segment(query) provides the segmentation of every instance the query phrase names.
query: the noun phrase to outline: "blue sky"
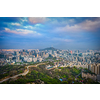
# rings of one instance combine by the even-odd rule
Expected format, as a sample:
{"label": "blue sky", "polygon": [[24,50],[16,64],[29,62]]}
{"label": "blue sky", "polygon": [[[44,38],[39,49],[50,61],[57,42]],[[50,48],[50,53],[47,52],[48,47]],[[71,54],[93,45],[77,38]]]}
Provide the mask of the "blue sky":
{"label": "blue sky", "polygon": [[54,47],[60,49],[80,50],[94,49],[96,50],[100,49],[100,18],[98,17],[0,17],[0,49],[42,49],[44,48],[53,46]]}

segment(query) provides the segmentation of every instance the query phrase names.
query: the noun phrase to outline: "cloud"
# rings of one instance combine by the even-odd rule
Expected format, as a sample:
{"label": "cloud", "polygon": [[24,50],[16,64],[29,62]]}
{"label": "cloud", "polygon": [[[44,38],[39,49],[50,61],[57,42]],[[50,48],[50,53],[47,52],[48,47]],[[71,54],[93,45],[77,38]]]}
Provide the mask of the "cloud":
{"label": "cloud", "polygon": [[22,22],[26,22],[29,21],[25,18],[21,19]]}
{"label": "cloud", "polygon": [[29,25],[25,26],[23,26],[24,28],[31,29],[39,29],[41,27],[45,27],[41,24],[36,24],[33,26]]}
{"label": "cloud", "polygon": [[65,42],[72,42],[73,40],[72,39],[68,39],[58,38],[53,38],[52,40],[60,41]]}
{"label": "cloud", "polygon": [[67,25],[74,24],[75,22],[75,20],[73,19],[68,19],[70,20],[66,19],[59,20],[59,18],[57,19],[58,18],[54,19],[50,19],[48,24],[47,22],[47,25],[49,25],[53,27],[61,27]]}
{"label": "cloud", "polygon": [[74,23],[76,21],[74,19],[70,19],[69,22]]}
{"label": "cloud", "polygon": [[12,33],[16,34],[25,35],[30,34],[36,36],[40,36],[41,34],[36,32],[36,31],[29,30],[23,29],[10,30],[9,28],[4,28],[6,29],[1,32]]}
{"label": "cloud", "polygon": [[71,33],[76,32],[80,31],[80,26],[76,25],[72,26],[67,25],[64,27],[58,27],[53,31],[56,32],[73,32]]}
{"label": "cloud", "polygon": [[67,25],[63,27],[58,27],[53,31],[56,32],[71,32],[72,33],[84,31],[98,31],[96,30],[100,28],[100,18],[97,18],[97,19],[93,21],[91,20],[86,20],[80,23],[72,25],[73,26]]}
{"label": "cloud", "polygon": [[21,26],[20,25],[19,23],[11,23],[11,25]]}
{"label": "cloud", "polygon": [[50,18],[42,17],[29,17],[28,19],[31,23],[36,24],[40,23],[44,23],[50,20],[48,19]]}
{"label": "cloud", "polygon": [[99,19],[94,21],[88,20],[87,20],[79,24],[81,27],[81,29],[89,31],[96,31],[96,29],[100,28],[100,19],[98,18]]}
{"label": "cloud", "polygon": [[29,26],[24,26],[24,28],[35,29],[35,27],[28,25]]}

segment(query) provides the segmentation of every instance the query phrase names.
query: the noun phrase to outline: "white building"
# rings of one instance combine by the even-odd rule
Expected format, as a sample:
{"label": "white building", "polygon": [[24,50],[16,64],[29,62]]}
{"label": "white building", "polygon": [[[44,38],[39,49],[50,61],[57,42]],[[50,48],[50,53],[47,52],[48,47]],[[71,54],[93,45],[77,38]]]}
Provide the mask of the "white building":
{"label": "white building", "polygon": [[33,62],[36,62],[37,60],[37,58],[33,58]]}
{"label": "white building", "polygon": [[38,60],[40,63],[43,59],[42,58],[38,58]]}
{"label": "white building", "polygon": [[32,62],[32,57],[24,57],[24,61],[28,62]]}

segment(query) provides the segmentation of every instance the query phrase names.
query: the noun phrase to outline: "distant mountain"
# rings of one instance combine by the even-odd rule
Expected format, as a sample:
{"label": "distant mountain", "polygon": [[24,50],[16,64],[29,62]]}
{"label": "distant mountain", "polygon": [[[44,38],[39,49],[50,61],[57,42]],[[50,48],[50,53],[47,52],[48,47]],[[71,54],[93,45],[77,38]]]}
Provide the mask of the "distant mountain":
{"label": "distant mountain", "polygon": [[39,50],[41,51],[43,51],[48,50],[46,51],[50,50],[55,51],[59,50],[53,47],[47,47],[49,48],[41,49]]}

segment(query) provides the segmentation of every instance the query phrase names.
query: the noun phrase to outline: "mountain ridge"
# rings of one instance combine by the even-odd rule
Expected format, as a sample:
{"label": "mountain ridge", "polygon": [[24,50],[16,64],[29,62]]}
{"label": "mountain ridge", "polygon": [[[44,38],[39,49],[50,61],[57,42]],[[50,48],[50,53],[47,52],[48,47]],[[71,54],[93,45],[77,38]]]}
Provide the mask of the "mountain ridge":
{"label": "mountain ridge", "polygon": [[60,50],[53,47],[46,47],[48,48],[40,49],[40,51],[50,50],[55,51]]}

